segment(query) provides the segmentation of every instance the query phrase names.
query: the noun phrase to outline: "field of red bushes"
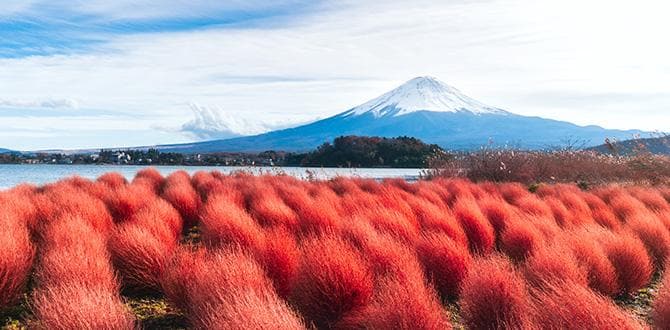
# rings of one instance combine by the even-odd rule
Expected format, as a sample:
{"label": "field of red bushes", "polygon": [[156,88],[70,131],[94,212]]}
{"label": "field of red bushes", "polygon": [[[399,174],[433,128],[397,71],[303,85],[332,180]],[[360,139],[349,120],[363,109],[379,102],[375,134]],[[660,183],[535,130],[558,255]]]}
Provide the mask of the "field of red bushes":
{"label": "field of red bushes", "polygon": [[146,328],[246,329],[618,329],[670,328],[670,277],[662,274],[670,259],[670,188],[605,185],[585,191],[571,185],[543,185],[531,192],[520,184],[471,183],[461,180],[404,181],[339,178],[327,181],[305,181],[286,176],[223,175],[216,172],[177,172],[165,177],[152,168],[140,171],[131,182],[112,172],[93,181],[75,177],[40,187],[23,185],[0,193],[0,327],[47,329],[123,329]]}

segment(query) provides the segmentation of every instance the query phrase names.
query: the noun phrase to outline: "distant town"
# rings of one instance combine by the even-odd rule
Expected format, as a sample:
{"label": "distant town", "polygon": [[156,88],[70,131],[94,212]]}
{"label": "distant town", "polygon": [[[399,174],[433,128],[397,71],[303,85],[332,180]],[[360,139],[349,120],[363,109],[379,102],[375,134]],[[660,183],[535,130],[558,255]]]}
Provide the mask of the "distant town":
{"label": "distant town", "polygon": [[47,164],[80,165],[108,164],[115,165],[138,165],[211,166],[313,166],[336,167],[377,167],[422,168],[428,165],[429,159],[444,151],[436,145],[430,145],[412,137],[385,138],[377,137],[344,136],[335,139],[332,143],[325,143],[314,151],[303,153],[276,151],[267,151],[258,153],[228,152],[190,154],[171,152],[162,152],[157,149],[135,150],[102,150],[98,152],[73,154],[41,152],[28,153],[10,152],[0,154],[0,164]]}

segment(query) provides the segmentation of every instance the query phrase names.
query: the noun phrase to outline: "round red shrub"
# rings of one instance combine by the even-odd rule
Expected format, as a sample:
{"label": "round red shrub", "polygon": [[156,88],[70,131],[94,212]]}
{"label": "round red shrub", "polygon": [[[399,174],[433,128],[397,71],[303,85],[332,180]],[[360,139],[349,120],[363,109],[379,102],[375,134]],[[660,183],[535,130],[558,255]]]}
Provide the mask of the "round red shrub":
{"label": "round red shrub", "polygon": [[168,176],[165,181],[161,196],[172,204],[179,212],[184,220],[189,226],[198,222],[198,214],[201,203],[201,199],[192,185],[188,173],[181,171],[177,171]]}
{"label": "round red shrub", "polygon": [[419,330],[448,329],[452,328],[446,312],[436,297],[435,293],[421,283],[410,283],[402,281],[396,281],[389,279],[379,284],[372,301],[361,309],[355,310],[340,321],[335,328],[340,329],[415,329]]}
{"label": "round red shrub", "polygon": [[303,242],[302,249],[303,255],[301,265],[293,292],[290,299],[306,319],[320,328],[326,328],[334,326],[338,321],[352,311],[363,307],[370,301],[373,291],[373,275],[370,271],[365,261],[355,249],[350,246],[347,242],[336,236],[328,235],[311,238]]}
{"label": "round red shrub", "polygon": [[561,245],[569,247],[572,251],[579,266],[586,271],[589,285],[592,289],[604,295],[613,296],[617,294],[619,290],[615,268],[609,260],[604,250],[594,239],[593,234],[582,231],[568,233],[562,238]]}
{"label": "round red shrub", "polygon": [[533,253],[526,261],[523,271],[528,283],[537,288],[542,288],[551,283],[562,281],[569,282],[574,285],[588,286],[588,281],[586,271],[579,266],[575,261],[575,257],[567,247],[557,244],[552,244],[547,246],[542,246],[536,249]]}
{"label": "round red shrub", "polygon": [[97,178],[97,182],[103,183],[113,189],[116,189],[121,187],[127,184],[128,182],[126,178],[121,174],[116,172],[110,172],[104,174]]}
{"label": "round red shrub", "polygon": [[504,253],[516,262],[523,262],[529,255],[533,253],[536,248],[541,245],[543,241],[543,237],[541,232],[535,228],[532,222],[521,219],[507,221],[507,225],[500,236],[500,241],[499,245],[500,251]]}
{"label": "round red shrub", "polygon": [[34,245],[30,239],[30,234],[25,223],[21,222],[16,216],[10,216],[4,209],[0,214],[0,249],[0,310],[17,302],[23,292],[25,291],[29,276],[32,268],[36,250]]}
{"label": "round red shrub", "polygon": [[593,292],[586,287],[578,286],[568,282],[556,282],[549,285],[536,293],[536,308],[538,321],[542,328],[553,329],[643,329],[643,326],[626,312],[618,307],[610,300]]}
{"label": "round red shrub", "polygon": [[417,245],[416,250],[430,282],[435,285],[441,297],[445,300],[456,298],[460,291],[460,286],[468,271],[472,262],[472,258],[466,247],[454,241],[445,234],[430,233],[421,238]]}
{"label": "round red shrub", "polygon": [[203,208],[200,226],[202,241],[211,246],[217,247],[229,245],[236,245],[254,250],[261,250],[265,242],[264,234],[261,228],[249,214],[243,209],[232,203],[224,196],[216,195],[218,196],[210,196]]}
{"label": "round red shrub", "polygon": [[39,289],[34,293],[32,303],[35,323],[38,328],[60,330],[83,329],[124,329],[131,330],[137,328],[133,314],[122,302],[118,295],[99,287],[78,287],[65,285]]}
{"label": "round red shrub", "polygon": [[475,261],[463,283],[460,303],[463,322],[467,329],[527,329],[536,327],[532,318],[533,310],[523,278],[515,271],[507,259],[497,256],[493,256],[484,259],[480,259]]}
{"label": "round red shrub", "polygon": [[653,263],[647,252],[643,243],[633,234],[629,232],[624,232],[616,233],[607,232],[600,234],[599,239],[609,259],[617,272],[617,276],[620,289],[625,293],[632,293],[645,286],[651,279],[653,271]]}
{"label": "round red shrub", "polygon": [[494,231],[491,225],[481,212],[474,200],[468,199],[460,199],[455,202],[453,209],[454,214],[467,236],[471,251],[481,254],[488,254],[493,250],[495,239]]}

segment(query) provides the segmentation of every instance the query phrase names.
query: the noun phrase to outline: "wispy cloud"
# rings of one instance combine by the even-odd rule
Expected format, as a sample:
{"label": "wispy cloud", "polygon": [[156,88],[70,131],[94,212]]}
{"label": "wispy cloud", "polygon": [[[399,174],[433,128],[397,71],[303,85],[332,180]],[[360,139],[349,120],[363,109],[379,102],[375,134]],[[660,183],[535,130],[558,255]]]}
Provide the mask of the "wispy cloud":
{"label": "wispy cloud", "polygon": [[72,99],[53,99],[31,100],[20,100],[4,99],[0,99],[0,108],[6,107],[9,108],[28,108],[32,109],[36,108],[59,109],[79,109],[79,104],[76,100]]}

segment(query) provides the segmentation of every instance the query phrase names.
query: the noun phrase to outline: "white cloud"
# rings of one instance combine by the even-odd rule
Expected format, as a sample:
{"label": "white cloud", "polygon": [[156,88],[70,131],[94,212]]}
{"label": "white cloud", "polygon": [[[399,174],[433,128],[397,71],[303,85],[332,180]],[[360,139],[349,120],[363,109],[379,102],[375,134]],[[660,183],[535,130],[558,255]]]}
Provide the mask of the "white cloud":
{"label": "white cloud", "polygon": [[72,99],[53,99],[31,100],[0,99],[0,107],[17,108],[39,108],[58,109],[62,108],[69,109],[79,109],[79,104],[76,100]]}
{"label": "white cloud", "polygon": [[248,119],[234,114],[228,113],[219,108],[205,106],[191,103],[190,107],[194,114],[194,119],[182,125],[180,131],[194,136],[203,140],[220,139],[259,134],[274,130],[294,126],[298,123],[292,122],[268,122],[262,118],[253,120]]}
{"label": "white cloud", "polygon": [[[146,34],[111,38],[103,51],[68,56],[34,57],[0,60],[0,98],[42,99],[44,95],[73,98],[92,108],[129,113],[177,127],[189,120],[183,109],[190,103],[216,105],[231,115],[223,115],[222,130],[243,131],[273,123],[305,121],[338,113],[374,97],[415,76],[434,75],[484,103],[526,115],[536,115],[614,128],[670,129],[667,113],[670,108],[667,97],[657,97],[640,102],[602,100],[603,95],[617,95],[617,100],[639,100],[639,95],[666,95],[670,76],[670,43],[665,42],[670,23],[665,16],[670,9],[670,3],[659,0],[633,2],[596,0],[589,1],[567,0],[413,1],[370,1],[344,1],[324,7],[323,11],[296,18],[287,25],[243,28],[221,28],[190,32]],[[103,9],[122,13],[130,2],[125,0],[115,9]],[[245,124],[234,125],[226,116],[244,118]],[[563,96],[583,95],[568,102],[557,102]],[[0,145],[10,146],[16,140],[0,139]],[[183,139],[182,133],[175,131],[172,139]],[[0,128],[11,126],[11,122],[3,121]],[[96,0],[101,12],[105,5]],[[156,131],[147,125],[146,132]]]}

